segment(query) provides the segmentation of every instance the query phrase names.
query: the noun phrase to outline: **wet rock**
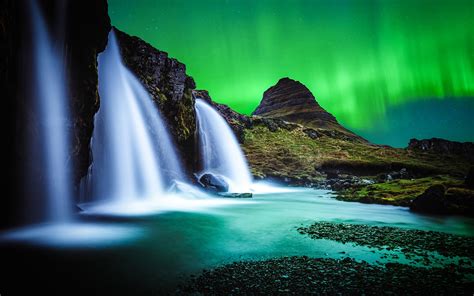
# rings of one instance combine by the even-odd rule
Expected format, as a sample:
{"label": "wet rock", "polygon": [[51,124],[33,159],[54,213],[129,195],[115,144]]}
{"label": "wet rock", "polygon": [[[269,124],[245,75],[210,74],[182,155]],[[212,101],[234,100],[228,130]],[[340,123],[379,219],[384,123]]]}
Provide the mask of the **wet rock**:
{"label": "wet rock", "polygon": [[422,194],[414,199],[410,207],[411,210],[419,212],[434,213],[446,213],[445,190],[446,190],[444,186],[440,184],[438,184],[430,187]]}
{"label": "wet rock", "polygon": [[337,241],[343,243],[349,243],[376,248],[380,250],[396,250],[413,256],[418,255],[428,256],[430,252],[437,252],[444,256],[460,256],[474,259],[474,254],[470,250],[474,249],[474,237],[469,237],[444,233],[440,232],[404,229],[395,227],[388,227],[372,226],[360,224],[321,222],[317,222],[305,227],[300,227],[296,230],[301,234],[307,235],[313,239],[327,239]]}
{"label": "wet rock", "polygon": [[206,173],[201,176],[198,181],[201,186],[207,190],[220,193],[223,192],[227,192],[229,187],[228,183],[221,177],[217,175]]}
{"label": "wet rock", "polygon": [[235,193],[223,192],[219,192],[218,195],[222,197],[231,198],[252,198],[252,193]]}
{"label": "wet rock", "polygon": [[345,258],[341,260],[325,258],[310,258],[304,256],[300,257],[286,257],[270,259],[262,261],[236,262],[205,271],[195,278],[190,279],[184,283],[175,291],[177,295],[406,295],[453,295],[470,294],[473,284],[464,282],[464,276],[449,268],[433,268],[429,269],[394,263],[385,266],[371,265],[364,261],[358,262],[350,258]]}

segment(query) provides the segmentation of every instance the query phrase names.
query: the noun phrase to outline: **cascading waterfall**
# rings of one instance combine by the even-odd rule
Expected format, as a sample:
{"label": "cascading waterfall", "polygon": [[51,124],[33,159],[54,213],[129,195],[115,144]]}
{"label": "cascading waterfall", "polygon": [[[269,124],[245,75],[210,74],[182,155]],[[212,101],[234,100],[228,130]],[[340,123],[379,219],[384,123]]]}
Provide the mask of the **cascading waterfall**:
{"label": "cascading waterfall", "polygon": [[[32,48],[33,52],[32,61],[32,96],[33,115],[37,123],[37,132],[30,140],[29,155],[31,167],[41,168],[40,176],[35,172],[30,173],[31,190],[46,198],[41,203],[47,203],[47,212],[42,215],[47,221],[51,221],[56,223],[65,222],[71,219],[72,209],[71,165],[69,160],[70,138],[69,134],[70,118],[65,76],[65,68],[63,60],[61,46],[55,46],[46,26],[45,21],[41,13],[40,8],[36,2],[32,0],[30,5],[32,24]],[[32,205],[39,208],[39,205]]]}
{"label": "cascading waterfall", "polygon": [[203,168],[201,173],[210,173],[222,176],[229,182],[229,192],[250,192],[252,184],[252,177],[247,162],[235,136],[225,120],[211,106],[201,99],[197,99],[195,105],[198,124],[200,151]]}
{"label": "cascading waterfall", "polygon": [[93,137],[91,141],[92,161],[88,174],[82,182],[82,196],[86,196],[88,201],[93,200],[133,201],[142,199],[157,198],[175,181],[184,181],[184,175],[172,144],[169,134],[158,110],[148,93],[135,76],[123,65],[115,34],[112,30],[109,34],[109,40],[106,50],[99,55],[99,92],[101,100],[100,109],[95,116]]}

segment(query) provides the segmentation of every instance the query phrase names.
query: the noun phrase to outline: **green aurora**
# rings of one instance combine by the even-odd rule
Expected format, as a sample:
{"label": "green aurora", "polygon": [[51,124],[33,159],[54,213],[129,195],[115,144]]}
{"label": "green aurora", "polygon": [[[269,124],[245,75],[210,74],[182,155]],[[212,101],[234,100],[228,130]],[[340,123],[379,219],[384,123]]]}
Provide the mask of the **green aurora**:
{"label": "green aurora", "polygon": [[[392,126],[384,119],[389,110],[420,101],[432,102],[462,99],[474,100],[474,1],[436,0],[353,0],[314,1],[306,0],[160,0],[129,1],[125,0],[109,0],[109,13],[115,26],[143,39],[186,64],[188,72],[195,78],[198,88],[209,90],[214,100],[228,105],[240,112],[250,114],[261,100],[263,92],[282,77],[288,76],[305,84],[314,94],[320,104],[337,117],[340,122],[377,142],[377,136],[370,137],[371,131],[391,131]],[[474,140],[472,120],[459,124],[464,130],[455,140]],[[426,135],[437,136],[436,123]],[[386,144],[402,145],[398,140]]]}

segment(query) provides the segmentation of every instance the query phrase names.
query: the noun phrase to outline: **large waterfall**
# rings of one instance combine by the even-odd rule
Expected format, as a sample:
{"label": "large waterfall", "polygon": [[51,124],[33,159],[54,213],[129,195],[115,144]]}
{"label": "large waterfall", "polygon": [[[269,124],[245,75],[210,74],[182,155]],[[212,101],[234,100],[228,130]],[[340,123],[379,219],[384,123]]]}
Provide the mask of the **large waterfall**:
{"label": "large waterfall", "polygon": [[91,142],[92,158],[92,163],[88,174],[83,182],[82,189],[89,200],[99,200],[128,201],[157,198],[164,194],[165,190],[175,181],[182,181],[184,177],[165,124],[161,118],[159,111],[148,93],[135,76],[123,65],[115,34],[112,30],[109,34],[109,40],[106,50],[99,55],[99,92],[101,100],[100,108],[95,117],[93,137]]}
{"label": "large waterfall", "polygon": [[[30,6],[32,25],[32,79],[31,84],[32,116],[35,120],[35,132],[30,139],[28,156],[30,168],[29,176],[31,199],[28,210],[36,209],[35,213],[46,205],[45,213],[39,213],[40,218],[44,221],[63,222],[70,220],[72,212],[71,165],[69,158],[70,141],[69,130],[70,126],[69,101],[66,88],[65,67],[60,42],[55,43],[49,33],[38,4],[34,1],[29,1]],[[36,197],[44,197],[35,202]],[[32,215],[31,211],[28,215]]]}
{"label": "large waterfall", "polygon": [[252,184],[252,179],[247,162],[235,136],[225,120],[221,117],[217,111],[201,99],[197,99],[195,105],[198,124],[200,154],[202,161],[202,173],[212,173],[224,177],[229,184],[229,192],[250,192]]}

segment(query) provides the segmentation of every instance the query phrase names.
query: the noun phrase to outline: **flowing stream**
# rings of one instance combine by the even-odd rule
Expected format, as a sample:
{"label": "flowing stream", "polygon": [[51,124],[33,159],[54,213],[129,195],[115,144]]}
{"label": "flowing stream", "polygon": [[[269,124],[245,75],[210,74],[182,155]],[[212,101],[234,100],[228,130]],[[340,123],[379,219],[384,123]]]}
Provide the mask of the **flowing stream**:
{"label": "flowing stream", "polygon": [[[377,262],[394,262],[392,258],[382,258],[386,252],[327,240],[313,240],[297,232],[297,227],[319,221],[355,223],[382,226],[393,226],[411,229],[433,230],[463,235],[474,235],[474,219],[459,217],[441,217],[411,213],[408,208],[344,202],[333,199],[329,191],[296,188],[281,193],[255,194],[251,200],[235,200],[232,204],[186,211],[172,211],[158,215],[115,219],[105,234],[89,236],[85,232],[82,240],[69,242],[65,240],[36,247],[26,247],[17,238],[9,243],[0,239],[0,259],[7,260],[4,266],[9,272],[7,277],[38,278],[53,285],[60,280],[66,281],[72,287],[84,290],[93,289],[105,293],[158,294],[173,290],[184,279],[191,274],[198,273],[204,268],[210,268],[237,260],[256,260],[283,256],[304,255],[312,257],[342,258],[347,256],[373,263]],[[401,255],[395,262],[406,263]],[[68,269],[68,273],[63,275],[60,271]],[[94,217],[83,216],[84,221]],[[15,263],[15,268],[8,268]],[[9,254],[6,259],[2,255]]]}

